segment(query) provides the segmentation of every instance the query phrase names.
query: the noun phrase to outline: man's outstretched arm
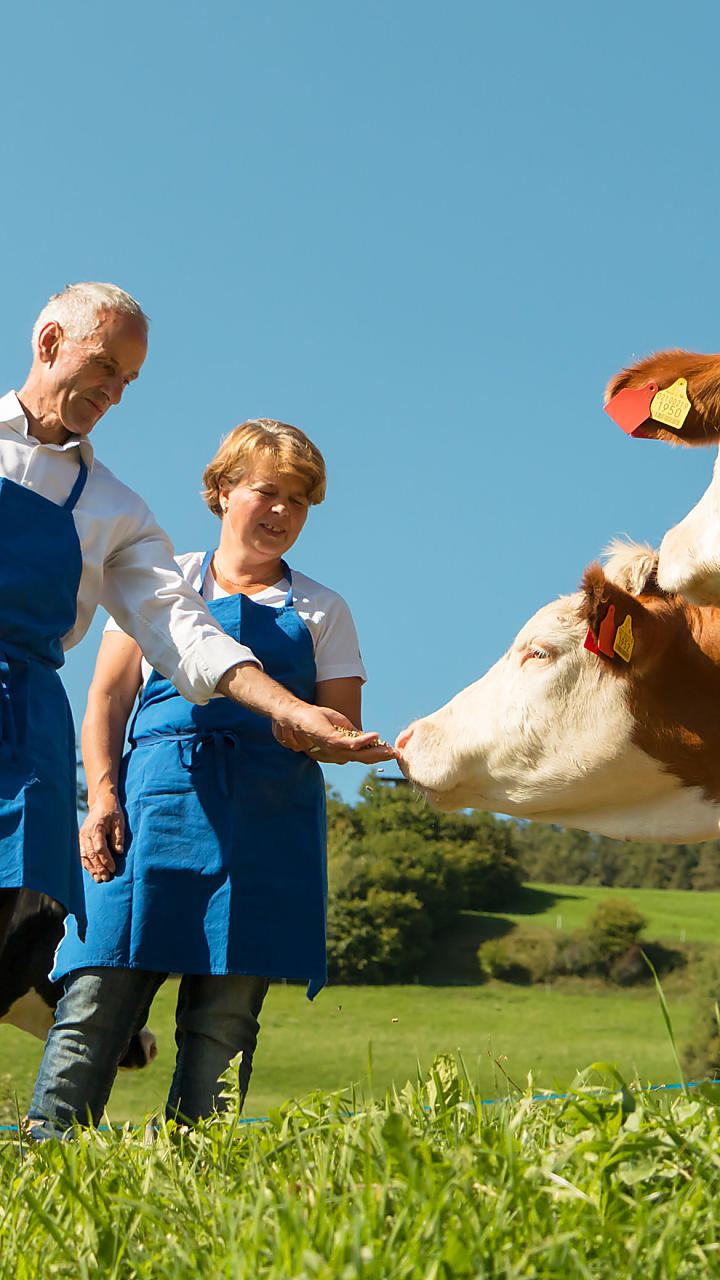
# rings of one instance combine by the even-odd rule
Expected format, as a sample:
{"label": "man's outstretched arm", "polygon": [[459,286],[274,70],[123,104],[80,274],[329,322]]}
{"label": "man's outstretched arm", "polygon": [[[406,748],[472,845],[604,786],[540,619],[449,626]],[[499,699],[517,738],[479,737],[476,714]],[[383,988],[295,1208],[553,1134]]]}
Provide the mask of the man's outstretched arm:
{"label": "man's outstretched arm", "polygon": [[279,741],[293,749],[309,752],[318,747],[323,754],[328,751],[332,753],[332,759],[338,763],[360,759],[369,764],[394,757],[393,748],[377,746],[379,738],[378,732],[367,732],[349,737],[347,731],[356,729],[347,716],[331,708],[311,705],[300,700],[252,663],[240,663],[228,670],[217,683],[216,691],[257,713],[272,720]]}

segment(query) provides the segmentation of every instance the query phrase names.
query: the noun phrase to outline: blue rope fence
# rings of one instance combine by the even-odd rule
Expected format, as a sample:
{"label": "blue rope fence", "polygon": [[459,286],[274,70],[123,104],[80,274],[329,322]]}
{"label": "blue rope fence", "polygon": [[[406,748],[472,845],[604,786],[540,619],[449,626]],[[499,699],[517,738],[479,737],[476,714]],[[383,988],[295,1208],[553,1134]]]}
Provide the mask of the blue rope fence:
{"label": "blue rope fence", "polygon": [[[720,1079],[707,1079],[697,1081],[666,1083],[637,1088],[626,1087],[622,1088],[612,1088],[605,1086],[584,1089],[583,1093],[611,1097],[616,1094],[629,1093],[633,1095],[641,1095],[659,1092],[681,1091],[703,1087],[720,1085]],[[533,1102],[548,1102],[579,1097],[579,1091],[562,1093],[547,1092],[530,1095]],[[239,1125],[252,1125],[270,1122],[268,1116],[240,1118]],[[510,1100],[507,1098],[481,1099],[481,1106],[502,1106]],[[121,1124],[93,1126],[99,1131],[121,1131],[125,1126]],[[0,1132],[17,1133],[25,1132],[16,1125],[0,1125]]]}

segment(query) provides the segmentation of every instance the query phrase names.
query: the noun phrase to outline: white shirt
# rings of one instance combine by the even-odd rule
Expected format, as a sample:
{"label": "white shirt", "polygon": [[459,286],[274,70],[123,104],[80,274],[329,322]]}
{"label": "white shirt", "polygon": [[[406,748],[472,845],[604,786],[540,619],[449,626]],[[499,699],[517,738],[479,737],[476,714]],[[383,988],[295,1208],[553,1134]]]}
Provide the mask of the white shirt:
{"label": "white shirt", "polygon": [[89,468],[86,483],[73,511],[83,559],[75,625],[61,641],[66,650],[83,639],[99,602],[138,643],[149,660],[189,700],[202,705],[210,699],[221,676],[238,662],[257,661],[249,649],[235,642],[219,627],[199,596],[177,570],[170,541],[143,500],[94,458],[93,448],[87,438],[73,437],[62,445],[42,443],[28,433],[28,423],[14,391],[0,398],[0,475],[34,491],[60,505],[66,501],[77,478],[80,456]]}
{"label": "white shirt", "polygon": [[[366,674],[359,650],[357,634],[349,607],[341,595],[292,568],[293,606],[308,627],[313,641],[317,680],[321,681],[351,676],[366,680]],[[224,598],[231,594],[221,589],[208,566],[203,585],[200,580],[200,573],[205,551],[187,553],[177,557],[177,564],[185,579],[198,591],[204,584],[204,599],[209,600]],[[278,582],[251,597],[254,602],[274,607],[283,607],[290,583],[284,578]],[[142,680],[146,681],[152,669],[146,660],[142,663]],[[112,617],[105,626],[106,631],[123,630]]]}

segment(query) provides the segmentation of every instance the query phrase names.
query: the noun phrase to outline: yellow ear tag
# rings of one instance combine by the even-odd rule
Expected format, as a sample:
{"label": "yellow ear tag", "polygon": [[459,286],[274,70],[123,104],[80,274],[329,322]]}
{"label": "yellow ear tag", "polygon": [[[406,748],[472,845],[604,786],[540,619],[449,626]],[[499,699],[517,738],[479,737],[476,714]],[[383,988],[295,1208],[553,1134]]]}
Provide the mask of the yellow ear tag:
{"label": "yellow ear tag", "polygon": [[650,411],[652,419],[677,430],[681,430],[691,406],[687,393],[687,380],[681,376],[668,388],[657,392],[651,402]]}
{"label": "yellow ear tag", "polygon": [[632,631],[632,624],[631,615],[628,614],[618,629],[616,633],[613,645],[614,650],[625,662],[629,662],[634,648],[634,639]]}

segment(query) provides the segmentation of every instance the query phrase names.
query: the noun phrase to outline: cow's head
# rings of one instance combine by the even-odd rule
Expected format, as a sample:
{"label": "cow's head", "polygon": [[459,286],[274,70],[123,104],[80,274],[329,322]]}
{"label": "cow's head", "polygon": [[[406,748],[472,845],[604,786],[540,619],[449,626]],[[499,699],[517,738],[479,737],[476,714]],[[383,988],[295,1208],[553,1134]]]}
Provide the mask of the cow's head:
{"label": "cow's head", "polygon": [[[401,768],[433,804],[444,810],[472,807],[575,826],[615,836],[702,840],[717,832],[720,797],[720,730],[712,727],[720,718],[708,708],[720,691],[718,668],[699,643],[693,629],[701,612],[665,597],[654,582],[655,558],[644,579],[627,562],[618,583],[597,565],[586,571],[580,592],[545,606],[523,627],[509,651],[486,675],[432,715],[415,722],[397,738]],[[714,734],[714,755],[698,748]],[[649,565],[645,551],[635,564]],[[639,594],[627,589],[636,577]],[[715,633],[720,642],[720,623],[715,619]]]}
{"label": "cow's head", "polygon": [[[700,354],[677,349],[653,354],[624,369],[610,380],[606,393],[606,411],[632,435],[688,445],[707,445],[720,442],[720,354]],[[665,393],[664,413],[661,393]]]}
{"label": "cow's head", "polygon": [[[624,370],[610,381],[607,391],[606,411],[631,434],[691,445],[720,444],[720,355],[705,355],[680,351],[668,351],[651,356]],[[707,606],[720,604],[720,456],[716,462],[712,482],[698,503],[681,522],[669,530],[661,543],[657,579],[666,591],[684,596],[695,604]],[[668,426],[658,419],[665,415],[671,420],[677,410],[676,426]],[[666,395],[665,414],[657,396]]]}

